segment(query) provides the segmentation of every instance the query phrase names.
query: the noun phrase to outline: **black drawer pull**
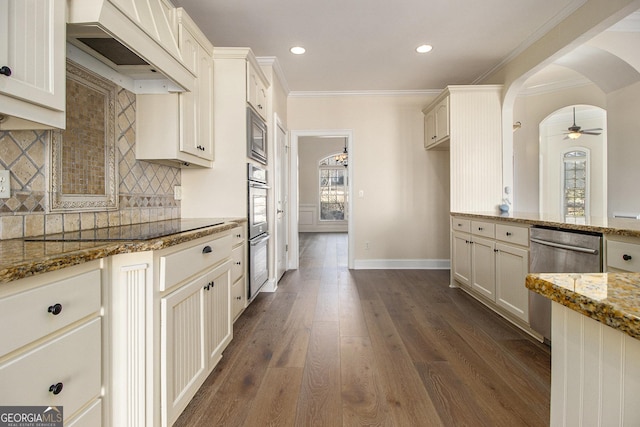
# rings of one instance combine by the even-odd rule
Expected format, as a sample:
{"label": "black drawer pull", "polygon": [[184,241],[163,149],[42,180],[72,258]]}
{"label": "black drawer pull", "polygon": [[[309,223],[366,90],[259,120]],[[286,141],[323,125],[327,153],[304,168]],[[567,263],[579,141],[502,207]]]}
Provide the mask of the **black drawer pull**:
{"label": "black drawer pull", "polygon": [[478,227],[478,231],[482,231],[483,229],[483,227]]}
{"label": "black drawer pull", "polygon": [[238,261],[234,263],[239,266],[242,264],[240,263],[242,262]]}
{"label": "black drawer pull", "polygon": [[241,296],[237,296],[236,299],[236,300],[240,300],[238,301],[242,300],[242,297]]}
{"label": "black drawer pull", "polygon": [[54,393],[52,394],[57,395],[62,392],[63,387],[63,383],[59,382],[59,383],[52,385],[49,388],[49,392]]}
{"label": "black drawer pull", "polygon": [[241,234],[236,234],[236,238],[240,239],[242,236]]}
{"label": "black drawer pull", "polygon": [[628,261],[632,259],[632,256],[627,254],[623,254],[622,258],[624,259],[622,260]]}
{"label": "black drawer pull", "polygon": [[506,232],[506,236],[510,236],[513,234],[510,232]]}
{"label": "black drawer pull", "polygon": [[204,247],[202,251],[203,254],[210,253],[212,252],[212,248],[208,245]]}
{"label": "black drawer pull", "polygon": [[7,66],[3,66],[1,67],[0,68],[0,75],[4,75],[8,77],[11,76],[12,72],[12,70]]}
{"label": "black drawer pull", "polygon": [[62,305],[58,303],[55,304],[51,306],[49,306],[47,311],[53,315],[58,315],[61,313],[62,309]]}

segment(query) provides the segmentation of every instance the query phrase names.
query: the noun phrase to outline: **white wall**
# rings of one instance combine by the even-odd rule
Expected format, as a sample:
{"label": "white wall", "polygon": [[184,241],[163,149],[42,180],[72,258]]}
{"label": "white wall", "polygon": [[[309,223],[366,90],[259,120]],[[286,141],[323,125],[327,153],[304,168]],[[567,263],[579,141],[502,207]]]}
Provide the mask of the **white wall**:
{"label": "white wall", "polygon": [[[288,103],[289,125],[291,130],[349,129],[353,131],[353,148],[349,164],[353,171],[352,187],[355,198],[352,202],[354,213],[354,257],[357,265],[365,265],[367,260],[403,260],[405,265],[425,266],[430,264],[430,260],[449,260],[449,152],[426,152],[423,147],[423,115],[421,110],[435,98],[427,94],[389,96],[381,95],[351,95],[319,97],[290,97]],[[369,242],[369,250],[365,249],[365,242]],[[362,190],[363,198],[357,197]]]}
{"label": "white wall", "polygon": [[514,107],[514,121],[522,122],[522,127],[513,134],[513,145],[514,185],[513,198],[515,210],[519,212],[539,212],[539,165],[540,147],[539,126],[544,119],[555,111],[567,106],[580,104],[597,106],[606,109],[606,98],[604,93],[594,85],[588,85],[550,93],[544,93],[536,95],[520,96],[516,99]]}
{"label": "white wall", "polygon": [[610,216],[615,212],[633,213],[640,214],[640,198],[638,188],[640,181],[640,167],[638,166],[640,158],[640,140],[637,133],[640,128],[640,82],[609,94],[607,98],[608,136],[608,210]]}

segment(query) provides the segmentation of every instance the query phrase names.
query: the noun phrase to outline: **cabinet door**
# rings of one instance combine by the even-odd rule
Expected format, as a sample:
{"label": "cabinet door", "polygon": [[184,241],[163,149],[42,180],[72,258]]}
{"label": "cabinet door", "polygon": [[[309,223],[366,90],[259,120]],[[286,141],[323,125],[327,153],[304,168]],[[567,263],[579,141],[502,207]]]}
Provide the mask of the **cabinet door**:
{"label": "cabinet door", "polygon": [[198,133],[197,137],[196,148],[199,152],[198,156],[212,161],[214,159],[213,98],[213,82],[214,64],[212,56],[202,47],[199,51],[198,62],[198,88],[199,92],[198,105]]}
{"label": "cabinet door", "polygon": [[528,322],[528,290],[525,286],[525,279],[528,272],[529,254],[527,250],[508,245],[496,243],[496,303],[521,319]]}
{"label": "cabinet door", "polygon": [[427,148],[431,145],[435,143],[436,137],[435,112],[436,111],[432,110],[425,115],[424,122],[424,147]]}
{"label": "cabinet door", "polygon": [[0,0],[0,67],[8,67],[3,70],[11,75],[0,75],[0,113],[11,115],[24,119],[64,128],[64,115],[52,115],[52,111],[65,112],[65,82],[66,76],[65,61],[66,9],[64,0]]}
{"label": "cabinet door", "polygon": [[242,277],[232,285],[231,297],[232,299],[232,319],[235,321],[243,310],[245,306],[246,297],[247,293],[245,283],[245,279],[246,278]]}
{"label": "cabinet door", "polygon": [[161,365],[163,371],[161,377],[161,393],[162,407],[166,410],[165,418],[170,426],[188,403],[201,384],[207,374],[207,361],[205,351],[205,319],[203,307],[205,288],[209,281],[209,277],[204,275],[182,287],[161,300]]}
{"label": "cabinet door", "polygon": [[261,79],[257,70],[249,62],[247,65],[248,69],[247,82],[247,102],[254,107],[254,108],[262,118],[266,118],[266,88]]}
{"label": "cabinet door", "polygon": [[472,256],[472,275],[471,273],[472,282],[471,286],[476,291],[495,302],[495,242],[491,240],[475,237],[471,246]]}
{"label": "cabinet door", "polygon": [[454,279],[464,285],[471,286],[471,252],[470,235],[467,234],[454,232],[452,240],[452,251],[453,273]]}
{"label": "cabinet door", "polygon": [[440,141],[449,137],[450,132],[449,129],[449,97],[445,97],[436,107],[435,112],[436,142]]}
{"label": "cabinet door", "polygon": [[208,343],[207,347],[208,361],[208,367],[211,369],[217,364],[221,357],[223,351],[230,341],[232,337],[230,275],[230,264],[228,261],[208,275],[210,279],[205,294],[205,306],[207,326]]}

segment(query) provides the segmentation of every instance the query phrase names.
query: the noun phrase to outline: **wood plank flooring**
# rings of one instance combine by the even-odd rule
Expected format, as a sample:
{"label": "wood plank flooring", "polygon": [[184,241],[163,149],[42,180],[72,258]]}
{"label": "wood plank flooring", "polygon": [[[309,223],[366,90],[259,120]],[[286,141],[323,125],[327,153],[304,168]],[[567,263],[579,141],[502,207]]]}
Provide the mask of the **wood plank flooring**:
{"label": "wood plank flooring", "polygon": [[547,426],[549,421],[550,373],[550,351],[458,289],[448,288],[449,272],[432,270],[347,270],[347,235],[337,233],[300,233],[300,269],[286,273],[275,293],[261,293],[234,324],[234,338],[221,361],[178,420],[176,426],[477,426]]}

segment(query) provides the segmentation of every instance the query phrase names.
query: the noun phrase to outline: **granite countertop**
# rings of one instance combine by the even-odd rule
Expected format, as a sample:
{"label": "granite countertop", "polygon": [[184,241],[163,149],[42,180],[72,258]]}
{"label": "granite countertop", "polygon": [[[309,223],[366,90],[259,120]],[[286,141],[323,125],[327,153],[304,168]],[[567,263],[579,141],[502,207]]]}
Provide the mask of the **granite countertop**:
{"label": "granite countertop", "polygon": [[610,235],[614,235],[634,237],[640,237],[640,220],[625,218],[612,218],[590,217],[583,221],[585,223],[568,221],[560,216],[554,215],[525,212],[519,212],[504,214],[488,212],[451,212],[452,215],[474,219],[485,219],[530,225],[539,225],[574,230],[597,232]]}
{"label": "granite countertop", "polygon": [[537,274],[529,274],[526,279],[526,287],[531,290],[551,300],[627,334],[633,338],[640,339],[640,273],[541,273]]}
{"label": "granite countertop", "polygon": [[[176,219],[146,224],[144,230],[141,234],[133,227],[126,231],[126,226],[114,227],[63,234],[44,236],[26,239],[0,240],[0,284],[43,273],[52,271],[117,254],[138,252],[161,249],[232,229],[246,222],[247,218],[211,218],[207,219],[190,219],[178,220],[177,229],[175,225]],[[114,237],[118,240],[99,240]],[[145,238],[136,240],[136,236]],[[218,224],[212,226],[205,224]]]}

